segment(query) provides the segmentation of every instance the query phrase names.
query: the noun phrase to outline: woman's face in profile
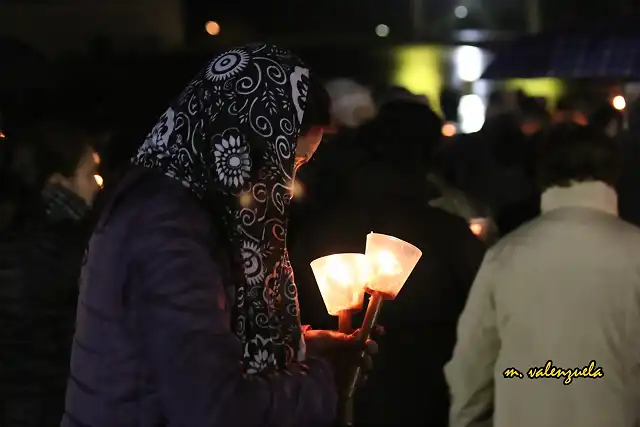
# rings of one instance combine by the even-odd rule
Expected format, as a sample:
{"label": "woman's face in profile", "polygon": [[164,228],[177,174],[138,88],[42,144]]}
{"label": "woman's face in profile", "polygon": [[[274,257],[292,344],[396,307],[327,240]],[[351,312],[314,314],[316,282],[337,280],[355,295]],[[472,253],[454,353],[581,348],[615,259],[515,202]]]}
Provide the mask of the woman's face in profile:
{"label": "woman's face in profile", "polygon": [[295,161],[295,168],[298,168],[309,161],[321,143],[324,133],[324,129],[320,127],[313,127],[304,135],[299,136],[296,144]]}

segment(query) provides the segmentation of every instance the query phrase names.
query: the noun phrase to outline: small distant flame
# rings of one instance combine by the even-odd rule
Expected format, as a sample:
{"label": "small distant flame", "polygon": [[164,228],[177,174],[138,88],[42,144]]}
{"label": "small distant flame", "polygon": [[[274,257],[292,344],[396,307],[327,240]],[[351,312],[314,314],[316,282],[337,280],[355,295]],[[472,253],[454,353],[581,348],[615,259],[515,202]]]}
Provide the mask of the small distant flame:
{"label": "small distant flame", "polygon": [[1,130],[0,133],[0,139],[6,138],[6,136]]}
{"label": "small distant flame", "polygon": [[477,236],[481,236],[483,231],[483,227],[482,224],[478,223],[471,223],[469,227],[473,234]]}
{"label": "small distant flame", "polygon": [[612,100],[612,106],[617,110],[621,111],[625,109],[626,107],[626,101],[624,97],[620,95],[616,95]]}
{"label": "small distant flame", "polygon": [[100,188],[103,188],[104,186],[104,181],[101,175],[95,173],[94,178],[97,184]]}
{"label": "small distant flame", "polygon": [[101,163],[101,159],[100,155],[96,152],[93,152],[93,160],[96,166],[99,166]]}
{"label": "small distant flame", "polygon": [[442,126],[442,135],[446,137],[452,137],[456,135],[457,131],[455,125],[454,125],[450,123],[447,123]]}

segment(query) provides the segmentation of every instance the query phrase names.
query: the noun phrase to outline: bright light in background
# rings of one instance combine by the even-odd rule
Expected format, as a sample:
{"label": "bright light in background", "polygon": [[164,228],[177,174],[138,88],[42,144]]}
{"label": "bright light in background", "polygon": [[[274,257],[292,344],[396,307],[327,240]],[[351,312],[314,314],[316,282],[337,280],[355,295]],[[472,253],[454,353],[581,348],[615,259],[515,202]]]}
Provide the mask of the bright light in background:
{"label": "bright light in background", "polygon": [[613,97],[612,104],[612,106],[617,110],[624,110],[626,107],[626,101],[624,97],[620,95]]}
{"label": "bright light in background", "polygon": [[6,138],[6,136],[1,130],[0,133],[0,139]]}
{"label": "bright light in background", "polygon": [[206,32],[210,35],[215,36],[219,34],[221,30],[220,26],[217,22],[213,21],[210,21],[206,23],[205,28]]}
{"label": "bright light in background", "polygon": [[375,31],[376,35],[379,37],[386,37],[388,36],[390,32],[390,28],[386,25],[384,24],[380,24],[376,26]]}
{"label": "bright light in background", "polygon": [[483,126],[485,119],[485,112],[486,108],[484,103],[478,95],[470,94],[461,97],[458,110],[458,114],[460,119],[460,125],[462,133],[471,133],[479,131]]}
{"label": "bright light in background", "polygon": [[445,137],[452,137],[456,135],[456,128],[454,124],[450,123],[445,123],[442,127],[442,135]]}
{"label": "bright light in background", "polygon": [[433,46],[412,46],[410,47],[405,47],[394,50],[393,61],[394,59],[393,84],[403,87],[414,93],[427,96],[432,107],[437,113],[442,114],[439,100],[440,94],[443,84],[443,74],[440,69],[442,61],[443,53],[441,48]]}
{"label": "bright light in background", "polygon": [[481,49],[473,46],[459,46],[454,52],[454,61],[457,71],[458,76],[462,81],[469,82],[474,82],[481,77],[483,70],[483,53]]}
{"label": "bright light in background", "polygon": [[468,15],[468,9],[464,6],[457,6],[454,10],[454,14],[456,18],[461,19],[463,19],[467,17]]}
{"label": "bright light in background", "polygon": [[94,178],[97,184],[100,188],[103,188],[104,184],[104,183],[103,179],[101,175],[96,174],[95,176],[94,174]]}

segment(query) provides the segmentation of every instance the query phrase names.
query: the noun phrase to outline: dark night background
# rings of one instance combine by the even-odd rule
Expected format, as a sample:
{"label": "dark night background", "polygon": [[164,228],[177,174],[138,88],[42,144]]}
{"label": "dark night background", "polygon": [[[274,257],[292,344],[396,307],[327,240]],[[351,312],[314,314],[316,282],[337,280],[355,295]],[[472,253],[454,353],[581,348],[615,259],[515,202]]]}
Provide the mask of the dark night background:
{"label": "dark night background", "polygon": [[[239,0],[116,0],[0,0],[0,109],[4,116],[36,114],[36,109],[65,111],[94,122],[109,122],[115,127],[132,126],[146,129],[163,107],[214,53],[228,46],[253,41],[271,41],[293,49],[318,73],[327,78],[342,76],[355,78],[377,89],[392,84],[401,84],[434,98],[430,90],[451,83],[451,51],[458,44],[477,44],[491,51],[497,45],[535,27],[533,15],[539,14],[538,27],[543,30],[608,21],[622,15],[635,17],[640,5],[636,0]],[[206,21],[217,21],[221,27],[221,33],[213,38],[204,31]],[[374,30],[379,23],[390,27],[390,35],[385,38],[377,37]],[[457,20],[453,10],[460,5],[468,8],[468,16]],[[408,66],[417,67],[416,71],[407,71]]]}

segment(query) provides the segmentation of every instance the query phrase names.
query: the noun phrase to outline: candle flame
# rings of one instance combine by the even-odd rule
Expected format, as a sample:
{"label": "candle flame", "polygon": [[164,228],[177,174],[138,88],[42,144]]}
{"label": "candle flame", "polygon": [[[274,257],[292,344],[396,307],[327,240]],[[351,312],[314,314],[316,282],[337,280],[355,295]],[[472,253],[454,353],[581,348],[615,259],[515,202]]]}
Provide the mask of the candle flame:
{"label": "candle flame", "polygon": [[367,292],[379,292],[389,299],[394,299],[399,292],[414,268],[422,254],[419,249],[407,242],[392,236],[375,233],[370,233],[367,237],[366,254],[369,259],[372,267],[375,274],[371,276],[367,284]]}
{"label": "candle flame", "polygon": [[328,277],[340,285],[345,288],[349,287],[354,281],[353,275],[348,267],[341,259],[335,258],[330,258],[326,264],[327,273]]}
{"label": "candle flame", "polygon": [[104,186],[104,181],[101,175],[96,174],[95,173],[94,178],[98,186],[102,189]]}
{"label": "candle flame", "polygon": [[385,275],[396,275],[402,272],[402,268],[396,257],[389,251],[385,250],[381,250],[381,251],[377,253],[377,257],[378,274]]}
{"label": "candle flame", "polygon": [[478,223],[474,223],[470,224],[470,229],[474,235],[479,236],[481,236],[483,231],[483,229],[482,224]]}
{"label": "candle flame", "polygon": [[327,309],[330,315],[336,315],[343,310],[356,310],[361,308],[363,303],[365,285],[370,275],[368,260],[364,254],[334,254],[315,260],[310,264]]}

